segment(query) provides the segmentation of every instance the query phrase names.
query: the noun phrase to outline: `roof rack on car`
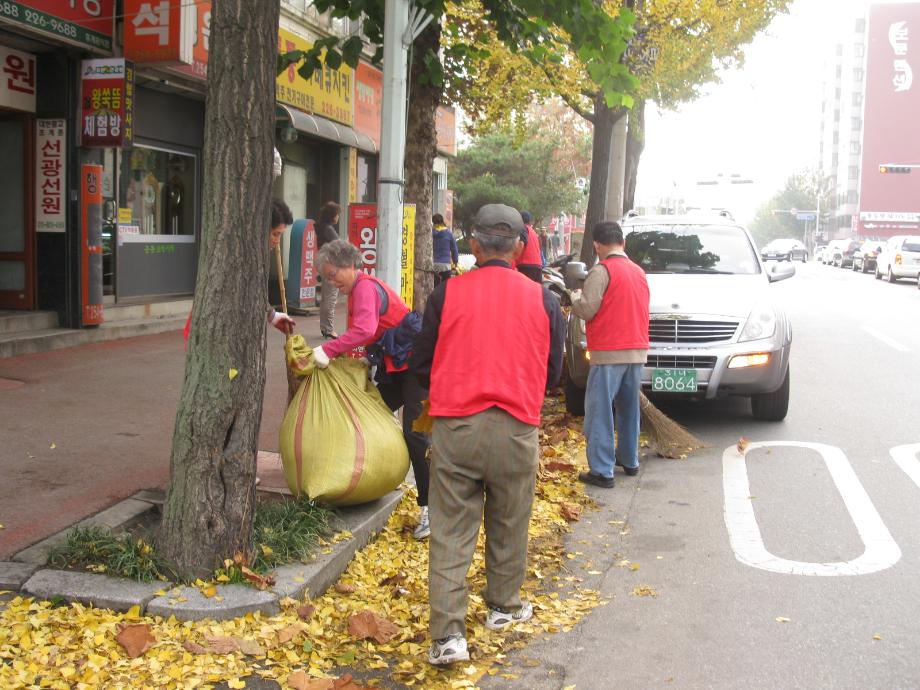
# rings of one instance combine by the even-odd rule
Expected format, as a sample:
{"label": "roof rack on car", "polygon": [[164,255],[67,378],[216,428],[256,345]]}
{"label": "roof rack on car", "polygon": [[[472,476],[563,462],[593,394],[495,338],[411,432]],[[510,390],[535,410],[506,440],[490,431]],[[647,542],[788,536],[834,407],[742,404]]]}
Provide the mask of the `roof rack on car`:
{"label": "roof rack on car", "polygon": [[727,209],[723,209],[718,212],[719,217],[723,217],[729,219],[734,220],[733,216],[730,211],[726,210]]}
{"label": "roof rack on car", "polygon": [[637,217],[641,214],[635,209],[631,209],[625,213],[625,217],[629,218],[636,217]]}

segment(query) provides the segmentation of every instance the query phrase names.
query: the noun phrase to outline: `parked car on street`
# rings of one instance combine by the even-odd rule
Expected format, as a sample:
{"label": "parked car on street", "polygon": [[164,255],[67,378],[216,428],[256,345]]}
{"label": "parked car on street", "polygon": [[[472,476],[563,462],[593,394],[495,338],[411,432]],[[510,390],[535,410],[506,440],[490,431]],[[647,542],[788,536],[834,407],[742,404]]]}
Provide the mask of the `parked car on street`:
{"label": "parked car on street", "polygon": [[772,260],[781,261],[807,261],[807,249],[803,243],[794,239],[775,239],[770,242],[760,250],[762,261]]}
{"label": "parked car on street", "polygon": [[881,251],[884,243],[876,240],[864,241],[853,255],[852,266],[852,271],[860,271],[864,273],[875,270],[877,256]]}
{"label": "parked car on street", "polygon": [[851,267],[854,253],[860,247],[860,243],[853,239],[843,239],[841,240],[834,240],[829,243],[823,257],[824,263],[840,268]]}
{"label": "parked car on street", "polygon": [[[794,276],[795,268],[791,263],[770,262],[766,267],[761,261],[749,232],[725,213],[714,216],[631,216],[622,220],[628,256],[646,271],[650,288],[650,348],[642,376],[643,389],[653,394],[674,394],[699,399],[730,395],[750,397],[754,418],[777,421],[786,418],[790,388],[789,358],[791,347],[791,326],[784,312],[769,298],[770,283]],[[572,414],[584,414],[584,395],[589,365],[584,321],[571,313],[568,322],[566,363],[567,367],[566,404]],[[579,262],[567,264],[566,281],[569,288],[577,287],[587,274],[585,264]]]}
{"label": "parked car on street", "polygon": [[816,261],[822,261],[824,253],[826,249],[826,245],[820,245],[815,247],[813,254],[813,259]]}
{"label": "parked car on street", "polygon": [[875,273],[876,280],[885,276],[889,282],[895,282],[899,279],[906,278],[920,280],[920,236],[908,236],[902,235],[890,238],[886,243],[877,258]]}

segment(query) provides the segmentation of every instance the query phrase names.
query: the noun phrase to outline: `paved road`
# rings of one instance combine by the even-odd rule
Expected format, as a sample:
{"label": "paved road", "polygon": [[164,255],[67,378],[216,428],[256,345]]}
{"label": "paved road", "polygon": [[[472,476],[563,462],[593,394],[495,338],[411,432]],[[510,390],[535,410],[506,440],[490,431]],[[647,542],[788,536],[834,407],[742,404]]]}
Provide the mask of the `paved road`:
{"label": "paved road", "polygon": [[[604,575],[592,577],[577,563],[572,570],[612,599],[575,630],[526,649],[524,656],[542,661],[536,668],[521,664],[513,687],[558,689],[573,684],[580,690],[653,687],[920,688],[920,459],[920,444],[899,454],[903,468],[891,458],[890,449],[920,442],[920,292],[913,283],[890,285],[850,271],[810,264],[798,266],[798,276],[771,287],[793,318],[792,395],[789,415],[783,423],[755,422],[746,401],[731,400],[693,406],[670,405],[667,410],[711,445],[683,462],[649,458],[638,478],[619,477],[613,492],[591,488],[603,507],[579,525],[568,546]],[[801,442],[828,446],[751,448],[743,462],[732,448],[742,435],[754,442]],[[655,588],[658,597],[637,597],[631,593],[640,584]],[[743,563],[733,549],[727,523],[731,524],[740,558],[762,563],[762,568]],[[636,572],[615,565],[623,558],[641,565]],[[726,493],[735,500],[726,518]],[[752,515],[760,534],[750,531]],[[626,528],[608,522],[626,519]],[[491,687],[509,687],[494,678]]]}
{"label": "paved road", "polygon": [[[142,489],[166,486],[173,428],[183,378],[185,353],[181,330],[168,333],[107,342],[11,358],[0,358],[0,522],[0,561],[8,558],[22,549],[116,503]],[[269,327],[266,383],[259,449],[278,451],[278,432],[286,405],[286,378],[283,362],[284,336]],[[299,317],[297,331],[306,335],[312,344],[319,344],[318,317]],[[343,297],[338,310],[343,326],[345,309]]]}

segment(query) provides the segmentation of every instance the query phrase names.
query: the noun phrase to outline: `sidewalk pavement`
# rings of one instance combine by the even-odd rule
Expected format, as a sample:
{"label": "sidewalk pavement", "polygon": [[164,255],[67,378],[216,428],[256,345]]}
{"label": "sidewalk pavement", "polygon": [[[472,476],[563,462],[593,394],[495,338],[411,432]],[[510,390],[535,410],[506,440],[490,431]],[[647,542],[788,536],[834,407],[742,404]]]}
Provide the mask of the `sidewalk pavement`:
{"label": "sidewalk pavement", "polygon": [[[172,433],[184,374],[185,348],[181,330],[165,333],[0,359],[0,526],[0,561],[8,561],[19,551],[144,489],[165,488],[168,478]],[[284,336],[270,327],[267,345],[267,375],[259,443],[260,450],[277,451],[279,427],[286,409],[287,386],[283,352]],[[317,315],[297,318],[296,332],[304,335],[311,345],[321,344]],[[342,328],[346,311],[342,302],[337,310]]]}

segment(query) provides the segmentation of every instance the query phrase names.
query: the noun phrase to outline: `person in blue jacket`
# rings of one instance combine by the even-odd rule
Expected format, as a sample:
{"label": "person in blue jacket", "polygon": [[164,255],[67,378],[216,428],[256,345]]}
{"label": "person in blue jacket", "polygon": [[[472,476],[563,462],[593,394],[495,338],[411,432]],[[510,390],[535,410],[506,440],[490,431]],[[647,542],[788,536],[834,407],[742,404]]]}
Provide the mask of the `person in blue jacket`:
{"label": "person in blue jacket", "polygon": [[433,214],[432,219],[433,231],[432,242],[435,277],[435,286],[450,278],[452,266],[457,264],[459,255],[457,244],[451,229],[446,227],[442,214]]}

